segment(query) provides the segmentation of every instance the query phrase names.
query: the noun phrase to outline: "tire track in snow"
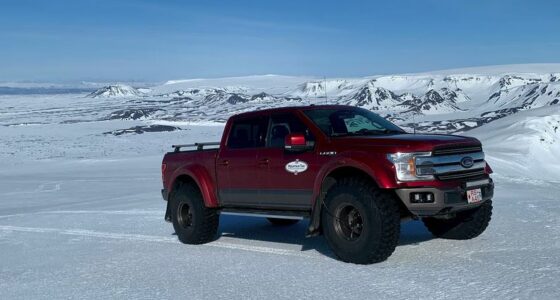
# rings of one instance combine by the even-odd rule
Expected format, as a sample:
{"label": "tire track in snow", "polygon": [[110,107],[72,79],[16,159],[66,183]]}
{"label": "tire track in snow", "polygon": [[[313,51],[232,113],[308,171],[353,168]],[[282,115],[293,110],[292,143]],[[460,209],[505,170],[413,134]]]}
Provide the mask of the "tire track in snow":
{"label": "tire track in snow", "polygon": [[[12,226],[11,226],[0,226],[0,230],[4,231],[13,232],[48,233],[76,236],[91,237],[120,240],[150,242],[164,243],[181,244],[175,237],[167,237],[135,234],[117,233],[103,232],[79,229],[68,229],[46,228]],[[261,246],[246,245],[222,242],[217,241],[202,245],[200,246],[255,252],[262,253],[285,256],[292,256],[310,258],[317,258],[317,256],[304,254],[299,251],[285,249],[281,249]]]}
{"label": "tire track in snow", "polygon": [[53,183],[46,183],[40,184],[38,188],[34,191],[39,192],[52,192],[59,191],[61,188],[61,183],[55,182]]}
{"label": "tire track in snow", "polygon": [[65,210],[45,211],[39,213],[46,214],[93,214],[122,215],[147,215],[160,216],[164,216],[165,212],[160,209],[156,210]]}
{"label": "tire track in snow", "polygon": [[14,214],[4,215],[0,215],[0,219],[13,217],[33,215],[42,214],[78,214],[85,214],[116,215],[123,215],[156,216],[164,217],[164,210],[163,212],[159,209],[157,210],[55,210],[41,211],[25,213]]}
{"label": "tire track in snow", "polygon": [[133,209],[135,210],[53,210],[41,211],[25,213],[14,214],[4,215],[0,215],[0,219],[5,218],[24,216],[42,214],[86,214],[117,215],[128,215],[161,216],[163,217],[164,213],[160,209],[156,210],[139,210]]}

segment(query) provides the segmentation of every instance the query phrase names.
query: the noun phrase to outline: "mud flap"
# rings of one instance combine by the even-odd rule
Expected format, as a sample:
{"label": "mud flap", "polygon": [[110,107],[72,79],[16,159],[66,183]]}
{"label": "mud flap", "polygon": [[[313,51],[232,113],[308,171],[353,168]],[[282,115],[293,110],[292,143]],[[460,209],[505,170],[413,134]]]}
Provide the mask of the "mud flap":
{"label": "mud flap", "polygon": [[321,225],[321,217],[322,211],[324,204],[324,200],[327,196],[327,192],[336,182],[335,178],[330,177],[324,178],[324,180],[319,194],[315,200],[312,210],[310,218],[309,226],[305,235],[305,237],[313,237],[322,234]]}
{"label": "mud flap", "polygon": [[317,198],[314,204],[309,223],[309,226],[305,235],[306,238],[317,236],[322,232],[320,232],[321,206],[322,202],[320,197],[317,197]]}
{"label": "mud flap", "polygon": [[167,201],[165,217],[165,221],[170,223],[172,222],[171,218],[170,205],[170,201]]}

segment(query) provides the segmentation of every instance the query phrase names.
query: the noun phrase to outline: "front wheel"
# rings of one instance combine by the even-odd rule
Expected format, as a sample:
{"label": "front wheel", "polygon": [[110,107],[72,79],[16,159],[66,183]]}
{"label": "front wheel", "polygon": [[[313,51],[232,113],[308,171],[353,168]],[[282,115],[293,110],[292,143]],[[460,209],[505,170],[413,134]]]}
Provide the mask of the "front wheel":
{"label": "front wheel", "polygon": [[388,258],[396,248],[400,233],[400,218],[399,209],[395,197],[378,189],[369,181],[358,178],[341,179],[328,191],[325,201],[325,206],[322,210],[322,227],[327,242],[337,257],[343,261],[359,264],[367,264],[380,262]]}
{"label": "front wheel", "polygon": [[430,217],[422,219],[427,228],[434,236],[447,239],[464,240],[475,238],[484,232],[490,222],[493,208],[491,200],[488,200],[480,206],[474,209],[458,212],[455,217],[448,219],[441,219]]}

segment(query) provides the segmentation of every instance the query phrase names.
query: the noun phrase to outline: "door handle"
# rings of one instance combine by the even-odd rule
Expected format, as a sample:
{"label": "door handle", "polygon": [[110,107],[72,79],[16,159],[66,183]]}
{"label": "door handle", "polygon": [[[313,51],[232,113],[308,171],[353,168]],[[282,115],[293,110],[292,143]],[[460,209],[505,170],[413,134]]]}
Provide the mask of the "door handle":
{"label": "door handle", "polygon": [[222,160],[219,164],[219,165],[224,166],[228,166],[229,164],[229,160]]}
{"label": "door handle", "polygon": [[259,165],[268,165],[270,161],[268,158],[264,158],[266,159],[262,159],[258,161]]}

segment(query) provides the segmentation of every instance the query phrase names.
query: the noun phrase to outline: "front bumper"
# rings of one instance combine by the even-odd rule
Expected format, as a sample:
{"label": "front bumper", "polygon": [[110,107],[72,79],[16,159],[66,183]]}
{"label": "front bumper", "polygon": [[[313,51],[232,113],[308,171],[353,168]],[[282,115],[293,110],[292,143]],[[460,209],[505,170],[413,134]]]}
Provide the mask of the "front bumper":
{"label": "front bumper", "polygon": [[[419,217],[428,216],[442,215],[468,209],[477,207],[481,204],[493,197],[494,191],[494,184],[491,178],[488,178],[488,183],[471,185],[467,186],[466,182],[455,188],[447,189],[441,189],[432,187],[408,188],[396,189],[395,191],[397,195],[412,214]],[[434,194],[434,201],[431,203],[413,203],[411,200],[411,193],[417,193],[420,192],[428,192]],[[482,193],[482,200],[481,202],[469,204],[466,195],[466,190],[480,188]]]}
{"label": "front bumper", "polygon": [[162,196],[164,200],[164,201],[168,201],[169,195],[169,191],[168,193],[167,189],[162,189],[161,192]]}

